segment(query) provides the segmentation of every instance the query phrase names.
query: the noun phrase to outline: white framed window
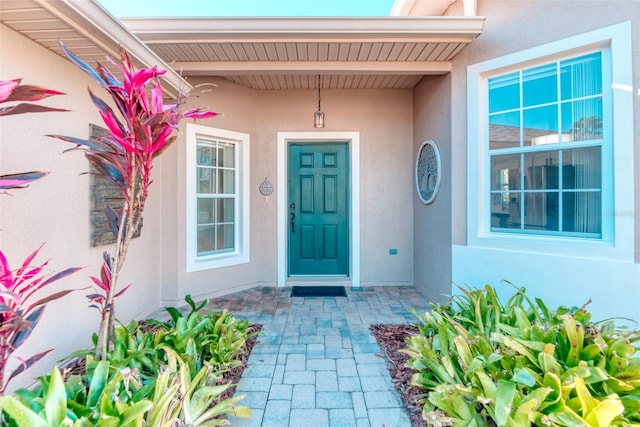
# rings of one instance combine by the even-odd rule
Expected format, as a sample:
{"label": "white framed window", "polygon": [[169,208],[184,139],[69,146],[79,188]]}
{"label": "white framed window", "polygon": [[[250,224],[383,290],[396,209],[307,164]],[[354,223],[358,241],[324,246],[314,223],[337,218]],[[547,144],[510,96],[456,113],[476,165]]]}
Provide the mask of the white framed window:
{"label": "white framed window", "polygon": [[249,262],[249,135],[242,133],[187,123],[186,149],[187,153],[186,251],[188,272],[222,267]]}
{"label": "white framed window", "polygon": [[603,110],[610,105],[610,90],[602,90],[611,87],[610,74],[603,70],[603,64],[610,64],[609,49],[592,52],[488,77],[487,86],[488,111],[485,126],[488,130],[488,150],[490,169],[490,231],[495,232],[508,232],[603,239],[603,212],[612,208],[606,204],[613,199],[607,194],[612,188],[603,188],[603,174],[610,174],[612,137],[609,113],[604,115]]}
{"label": "white framed window", "polygon": [[529,250],[583,250],[585,245],[617,255],[632,253],[633,222],[625,218],[632,210],[633,188],[632,173],[633,130],[629,119],[632,108],[631,93],[620,88],[631,84],[630,51],[630,24],[623,23],[470,66],[467,74],[469,107],[468,122],[468,243],[474,245]]}

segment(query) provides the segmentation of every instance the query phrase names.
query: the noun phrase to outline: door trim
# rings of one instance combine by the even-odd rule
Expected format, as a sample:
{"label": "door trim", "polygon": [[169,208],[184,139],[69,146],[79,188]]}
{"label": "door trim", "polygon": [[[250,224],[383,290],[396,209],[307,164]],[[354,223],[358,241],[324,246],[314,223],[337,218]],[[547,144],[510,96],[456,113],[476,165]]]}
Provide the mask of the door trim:
{"label": "door trim", "polygon": [[359,132],[277,132],[277,139],[277,264],[278,287],[284,287],[287,280],[287,215],[287,208],[288,146],[289,142],[347,142],[349,149],[349,173],[350,195],[349,222],[349,241],[350,247],[349,254],[349,275],[352,287],[360,287],[360,155]]}

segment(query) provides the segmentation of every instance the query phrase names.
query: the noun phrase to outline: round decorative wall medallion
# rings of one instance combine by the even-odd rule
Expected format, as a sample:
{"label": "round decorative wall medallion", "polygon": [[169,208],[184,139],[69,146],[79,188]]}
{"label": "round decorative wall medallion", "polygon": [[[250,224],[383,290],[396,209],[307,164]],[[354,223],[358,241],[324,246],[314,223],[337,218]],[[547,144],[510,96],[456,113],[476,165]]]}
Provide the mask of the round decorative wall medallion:
{"label": "round decorative wall medallion", "polygon": [[439,190],[441,175],[441,163],[439,151],[435,141],[429,140],[422,143],[418,152],[416,159],[415,173],[417,193],[421,201],[426,204],[432,203],[435,199]]}
{"label": "round decorative wall medallion", "polygon": [[272,194],[273,190],[273,186],[271,182],[266,178],[265,178],[263,182],[260,184],[259,189],[260,194],[266,197]]}

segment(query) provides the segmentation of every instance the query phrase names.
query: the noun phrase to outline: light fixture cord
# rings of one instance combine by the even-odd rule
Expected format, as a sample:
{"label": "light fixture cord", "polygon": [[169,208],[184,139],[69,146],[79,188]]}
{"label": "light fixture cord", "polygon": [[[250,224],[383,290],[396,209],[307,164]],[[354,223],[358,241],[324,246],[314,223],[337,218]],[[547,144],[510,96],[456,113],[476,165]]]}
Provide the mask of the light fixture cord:
{"label": "light fixture cord", "polygon": [[320,94],[321,80],[320,75],[317,75],[317,79],[318,95],[318,112],[322,111],[321,110],[321,92]]}

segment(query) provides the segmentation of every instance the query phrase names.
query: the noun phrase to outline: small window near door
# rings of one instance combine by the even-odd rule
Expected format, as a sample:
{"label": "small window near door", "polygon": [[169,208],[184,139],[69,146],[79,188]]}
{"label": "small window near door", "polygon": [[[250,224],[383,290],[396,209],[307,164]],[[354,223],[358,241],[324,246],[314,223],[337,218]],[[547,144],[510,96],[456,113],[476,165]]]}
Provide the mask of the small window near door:
{"label": "small window near door", "polygon": [[235,237],[235,230],[236,220],[235,216],[237,195],[236,186],[238,168],[236,164],[235,143],[207,138],[197,138],[197,185],[196,193],[197,205],[197,257],[234,251],[236,246]]}
{"label": "small window near door", "polygon": [[249,208],[248,189],[248,168],[249,138],[247,134],[189,124],[187,130],[187,271],[194,271],[215,268],[248,262],[249,245],[248,234],[248,214]]}

